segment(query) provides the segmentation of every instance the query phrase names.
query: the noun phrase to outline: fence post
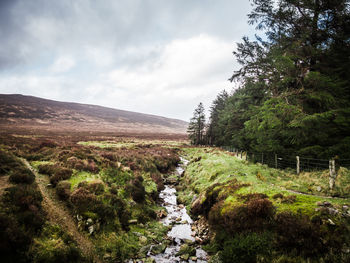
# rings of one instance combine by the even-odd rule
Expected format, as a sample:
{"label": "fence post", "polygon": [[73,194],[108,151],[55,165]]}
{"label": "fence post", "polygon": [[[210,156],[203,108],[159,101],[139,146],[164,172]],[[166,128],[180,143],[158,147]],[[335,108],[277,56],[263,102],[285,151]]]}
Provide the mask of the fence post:
{"label": "fence post", "polygon": [[330,160],[329,161],[329,172],[330,170],[329,177],[329,185],[331,190],[333,189],[335,185],[335,181],[337,176],[337,174],[335,166],[335,161],[336,160],[332,159]]}
{"label": "fence post", "polygon": [[297,164],[296,168],[297,174],[300,174],[300,160],[299,156],[296,156],[296,160]]}
{"label": "fence post", "polygon": [[261,159],[262,159],[261,163],[264,164],[264,154],[262,153]]}
{"label": "fence post", "polygon": [[255,157],[253,152],[252,156],[252,160],[254,164],[255,162]]}
{"label": "fence post", "polygon": [[275,154],[275,167],[277,170],[278,166],[278,161],[277,154]]}
{"label": "fence post", "polygon": [[240,159],[243,160],[243,151],[240,151]]}

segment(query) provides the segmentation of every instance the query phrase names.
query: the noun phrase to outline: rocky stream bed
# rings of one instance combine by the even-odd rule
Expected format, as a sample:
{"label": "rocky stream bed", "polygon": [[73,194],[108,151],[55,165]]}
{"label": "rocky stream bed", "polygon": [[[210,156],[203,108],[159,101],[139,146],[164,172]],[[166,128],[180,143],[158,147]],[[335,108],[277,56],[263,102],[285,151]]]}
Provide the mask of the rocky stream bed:
{"label": "rocky stream bed", "polygon": [[[208,232],[207,228],[198,222],[194,222],[188,214],[184,205],[177,203],[176,191],[174,183],[171,179],[165,182],[165,189],[160,194],[160,198],[162,201],[162,206],[166,208],[167,213],[165,213],[162,222],[164,224],[171,227],[171,228],[162,244],[153,245],[148,253],[148,257],[152,258],[157,263],[190,262],[196,262],[203,263],[207,262],[207,254],[200,246],[204,239],[199,237],[199,234],[206,236]],[[182,164],[176,168],[176,176],[180,177],[184,171],[188,161],[182,158]]]}

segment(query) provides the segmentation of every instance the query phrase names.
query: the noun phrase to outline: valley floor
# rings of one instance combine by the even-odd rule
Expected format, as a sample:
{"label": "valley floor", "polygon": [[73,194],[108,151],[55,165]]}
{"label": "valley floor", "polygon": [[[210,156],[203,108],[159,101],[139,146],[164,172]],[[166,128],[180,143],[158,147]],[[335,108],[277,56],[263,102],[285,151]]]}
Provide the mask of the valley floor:
{"label": "valley floor", "polygon": [[[181,241],[174,256],[190,263],[201,259],[195,255],[200,244],[208,253],[212,262],[348,262],[350,247],[349,233],[350,219],[350,172],[344,168],[340,168],[335,190],[328,190],[327,171],[317,171],[296,175],[291,171],[272,169],[264,165],[250,163],[218,148],[190,147],[185,140],[162,138],[119,137],[108,134],[98,136],[71,134],[12,134],[1,135],[0,148],[0,188],[1,194],[0,217],[1,237],[0,250],[8,262],[57,262],[63,259],[68,262],[153,262],[168,248],[174,245],[175,239],[166,235],[174,224],[191,224],[192,238]],[[168,215],[167,205],[158,198],[165,187],[167,183],[176,188],[177,203],[184,206],[194,221],[179,222],[173,217],[171,225],[162,223]],[[180,155],[189,161],[185,172],[180,175],[173,174],[174,169],[180,162]]]}

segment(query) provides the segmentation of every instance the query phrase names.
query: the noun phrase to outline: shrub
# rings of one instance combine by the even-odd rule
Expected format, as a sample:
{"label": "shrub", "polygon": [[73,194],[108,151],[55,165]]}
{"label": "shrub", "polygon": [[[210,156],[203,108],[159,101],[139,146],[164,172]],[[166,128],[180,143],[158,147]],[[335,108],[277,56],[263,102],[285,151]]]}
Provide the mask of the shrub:
{"label": "shrub", "polygon": [[265,194],[261,193],[250,193],[252,194],[241,195],[240,198],[241,199],[245,201],[246,202],[253,200],[262,199],[268,198],[269,197]]}
{"label": "shrub", "polygon": [[131,216],[131,214],[129,210],[128,211],[127,206],[124,200],[114,195],[112,195],[110,199],[111,204],[116,211],[118,215],[120,223],[121,223],[122,227],[124,230],[128,230],[128,222]]}
{"label": "shrub", "polygon": [[164,184],[163,179],[161,175],[162,174],[156,173],[152,173],[151,176],[152,180],[156,183],[157,187],[157,191],[159,192],[163,190],[164,190]]}
{"label": "shrub", "polygon": [[10,182],[18,184],[31,184],[34,182],[35,178],[34,174],[29,169],[22,167],[20,167],[15,170],[11,172],[9,179]]}
{"label": "shrub", "polygon": [[277,247],[281,250],[288,253],[293,253],[296,255],[308,256],[312,256],[319,255],[322,251],[324,246],[321,241],[320,230],[318,226],[311,223],[310,219],[306,216],[299,215],[295,215],[290,212],[280,212],[276,217]]}
{"label": "shrub", "polygon": [[272,241],[271,234],[266,232],[260,234],[256,233],[243,234],[238,235],[232,239],[225,242],[223,248],[222,252],[221,257],[222,262],[227,263],[252,263],[257,262],[257,256],[261,256],[268,257],[271,252],[271,245]]}
{"label": "shrub", "polygon": [[142,183],[143,181],[143,180],[142,176],[139,176],[133,180],[131,185],[130,186],[129,185],[132,198],[135,202],[140,203],[144,201],[146,192],[144,187]]}
{"label": "shrub", "polygon": [[47,147],[50,148],[54,148],[58,146],[57,143],[53,142],[55,141],[48,140],[46,140],[42,142],[41,143],[39,146],[39,148]]}
{"label": "shrub", "polygon": [[71,194],[70,187],[71,189],[71,183],[67,181],[61,181],[57,184],[56,189],[56,191],[58,195],[61,200],[68,200]]}
{"label": "shrub", "polygon": [[34,239],[34,241],[29,253],[33,258],[33,262],[43,263],[76,262],[82,262],[83,259],[79,250],[71,238],[61,230],[59,226],[55,225],[46,225],[41,233],[40,237]]}
{"label": "shrub", "polygon": [[28,231],[24,231],[24,229],[18,222],[16,218],[13,214],[4,211],[0,211],[0,226],[1,231],[0,232],[0,248],[1,258],[2,262],[26,262],[26,253],[28,249],[32,239],[32,234]]}
{"label": "shrub", "polygon": [[86,189],[81,187],[79,187],[71,194],[70,199],[76,210],[80,213],[82,213],[88,211],[93,211],[97,204],[99,203],[95,195],[91,193]]}
{"label": "shrub", "polygon": [[11,153],[4,150],[0,149],[0,176],[5,175],[11,171],[22,165],[15,156]]}
{"label": "shrub", "polygon": [[6,189],[5,194],[4,192],[3,199],[4,203],[10,205],[11,207],[13,206],[17,207],[22,211],[29,210],[30,208],[34,211],[33,206],[39,208],[41,208],[42,196],[40,192],[35,188],[31,185],[18,185]]}
{"label": "shrub", "polygon": [[50,181],[54,186],[60,181],[69,179],[72,175],[73,171],[70,169],[61,167],[50,177]]}
{"label": "shrub", "polygon": [[228,232],[232,234],[248,231],[257,231],[261,232],[271,227],[273,221],[273,217],[275,210],[272,204],[269,200],[265,199],[258,199],[250,201],[246,204],[238,206],[227,212],[223,214],[223,223]]}
{"label": "shrub", "polygon": [[45,174],[51,176],[56,172],[59,167],[57,164],[53,165],[54,164],[42,164],[38,166],[38,172],[42,174]]}
{"label": "shrub", "polygon": [[94,181],[93,181],[87,184],[87,188],[90,192],[96,194],[94,195],[99,195],[103,193],[104,193],[104,183],[102,181],[98,180]]}

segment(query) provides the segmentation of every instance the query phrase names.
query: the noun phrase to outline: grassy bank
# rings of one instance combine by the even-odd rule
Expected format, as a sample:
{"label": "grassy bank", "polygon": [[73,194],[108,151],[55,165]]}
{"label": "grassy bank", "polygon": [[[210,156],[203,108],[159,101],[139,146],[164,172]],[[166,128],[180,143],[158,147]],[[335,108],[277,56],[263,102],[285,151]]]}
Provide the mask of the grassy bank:
{"label": "grassy bank", "polygon": [[[327,186],[328,180],[326,172],[319,172],[296,175],[290,172],[272,169],[260,164],[252,164],[238,159],[231,154],[217,149],[207,148],[184,148],[184,156],[190,161],[185,174],[179,187],[179,200],[185,204],[194,216],[204,216],[208,221],[213,235],[210,243],[206,248],[213,254],[219,253],[216,258],[220,258],[224,262],[303,262],[309,260],[313,262],[347,262],[349,254],[343,253],[348,247],[349,217],[347,204],[350,204],[348,182],[350,178],[350,172],[344,168],[340,168],[340,175],[337,180],[335,191],[330,192]],[[327,198],[327,196],[334,193],[343,198]],[[302,194],[291,191],[296,191],[306,193]]]}

